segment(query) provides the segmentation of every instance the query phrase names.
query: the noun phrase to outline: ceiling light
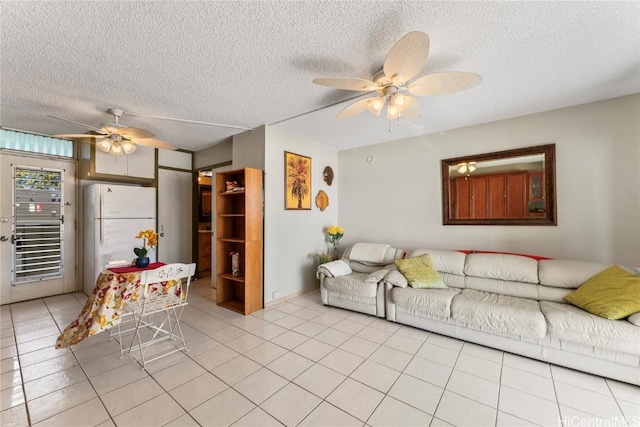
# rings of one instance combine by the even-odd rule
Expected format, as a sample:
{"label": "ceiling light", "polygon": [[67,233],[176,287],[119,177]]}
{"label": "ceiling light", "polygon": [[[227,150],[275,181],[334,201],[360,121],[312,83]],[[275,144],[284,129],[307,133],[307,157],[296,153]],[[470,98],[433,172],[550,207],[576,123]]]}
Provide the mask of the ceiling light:
{"label": "ceiling light", "polygon": [[111,154],[115,156],[119,156],[125,154],[132,154],[136,149],[135,144],[129,141],[116,138],[113,135],[111,138],[107,138],[100,140],[96,142],[96,147],[102,151]]}
{"label": "ceiling light", "polygon": [[386,100],[383,96],[379,96],[375,98],[374,98],[369,102],[367,106],[370,112],[376,116],[379,116],[382,109],[384,105]]}

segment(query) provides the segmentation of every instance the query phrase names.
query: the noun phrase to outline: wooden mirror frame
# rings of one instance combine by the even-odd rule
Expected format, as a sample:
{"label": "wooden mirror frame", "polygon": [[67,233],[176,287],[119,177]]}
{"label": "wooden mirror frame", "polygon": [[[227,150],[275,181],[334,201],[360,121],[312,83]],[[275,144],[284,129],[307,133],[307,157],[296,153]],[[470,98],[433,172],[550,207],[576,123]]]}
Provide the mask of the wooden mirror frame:
{"label": "wooden mirror frame", "polygon": [[[556,210],[555,171],[555,144],[544,145],[475,155],[441,160],[442,200],[443,225],[540,225],[553,226],[557,225]],[[544,154],[544,198],[546,202],[546,210],[543,216],[524,218],[499,218],[457,219],[452,217],[450,198],[451,191],[450,184],[451,180],[449,172],[450,166],[455,166],[461,163],[478,162],[524,156],[539,155]]]}

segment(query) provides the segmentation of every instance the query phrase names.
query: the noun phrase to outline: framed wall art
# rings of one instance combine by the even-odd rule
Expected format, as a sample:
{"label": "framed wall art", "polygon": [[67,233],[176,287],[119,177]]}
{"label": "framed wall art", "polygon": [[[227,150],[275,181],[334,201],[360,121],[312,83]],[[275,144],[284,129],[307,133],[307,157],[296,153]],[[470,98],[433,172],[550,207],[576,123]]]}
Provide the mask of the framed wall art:
{"label": "framed wall art", "polygon": [[285,209],[290,210],[311,210],[311,158],[297,154],[285,151]]}

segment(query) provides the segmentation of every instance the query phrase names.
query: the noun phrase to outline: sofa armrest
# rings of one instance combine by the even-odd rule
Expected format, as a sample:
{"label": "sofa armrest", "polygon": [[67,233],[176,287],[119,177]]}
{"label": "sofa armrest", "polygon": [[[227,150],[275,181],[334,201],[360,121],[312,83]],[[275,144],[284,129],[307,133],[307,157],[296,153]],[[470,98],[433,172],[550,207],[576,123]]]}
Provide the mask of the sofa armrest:
{"label": "sofa armrest", "polygon": [[366,277],[364,281],[368,283],[378,283],[382,281],[391,270],[389,269],[381,269],[371,273]]}
{"label": "sofa armrest", "polygon": [[392,270],[384,277],[384,281],[389,284],[398,287],[404,288],[408,286],[408,282],[406,278],[397,270]]}
{"label": "sofa armrest", "polygon": [[344,276],[348,275],[352,273],[350,266],[344,261],[340,260],[336,260],[331,262],[320,265],[317,269],[316,273],[316,277],[320,280],[322,276],[329,277],[335,277]]}

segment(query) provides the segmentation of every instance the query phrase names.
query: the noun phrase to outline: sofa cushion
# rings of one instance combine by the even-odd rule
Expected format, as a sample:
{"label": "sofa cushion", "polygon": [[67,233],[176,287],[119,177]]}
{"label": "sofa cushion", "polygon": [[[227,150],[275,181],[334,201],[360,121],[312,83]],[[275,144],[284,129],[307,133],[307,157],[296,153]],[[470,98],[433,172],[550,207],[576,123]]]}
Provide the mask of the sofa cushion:
{"label": "sofa cushion", "polygon": [[541,301],[540,306],[547,322],[549,336],[559,339],[638,355],[640,351],[640,328],[626,321],[610,320],[591,314],[570,304]]}
{"label": "sofa cushion", "polygon": [[538,261],[530,258],[516,255],[500,254],[492,254],[474,253],[466,256],[464,275],[493,279],[533,283],[538,283]]}
{"label": "sofa cushion", "polygon": [[367,276],[364,281],[370,283],[377,283],[381,281],[391,270],[392,269],[382,269],[371,273],[367,275]]}
{"label": "sofa cushion", "polygon": [[324,285],[327,290],[341,294],[365,297],[376,297],[377,293],[377,283],[364,282],[368,275],[368,274],[354,272],[348,276],[332,277],[326,277],[324,280]]}
{"label": "sofa cushion", "polygon": [[539,282],[544,285],[563,288],[577,288],[593,276],[609,267],[610,265],[592,262],[567,260],[543,260],[538,262],[539,276]]}
{"label": "sofa cushion", "polygon": [[434,266],[436,270],[442,273],[447,273],[461,276],[464,275],[464,269],[466,256],[467,255],[459,251],[425,249],[417,249],[407,253],[407,258],[412,258],[427,254],[431,257]]}
{"label": "sofa cushion", "polygon": [[609,319],[621,319],[640,311],[640,276],[631,273],[618,266],[612,266],[590,278],[576,290],[565,297],[566,301],[579,307],[593,314]]}
{"label": "sofa cushion", "polygon": [[424,289],[402,288],[394,287],[391,292],[392,301],[398,306],[427,313],[449,318],[451,315],[451,303],[454,296],[460,293],[460,289]]}
{"label": "sofa cushion", "polygon": [[469,289],[464,289],[454,297],[451,307],[452,317],[456,320],[467,324],[472,327],[502,335],[519,336],[534,338],[544,338],[546,331],[546,323],[537,301],[523,298],[502,295]]}
{"label": "sofa cushion", "polygon": [[406,277],[411,287],[416,288],[447,288],[440,275],[435,269],[431,257],[427,254],[418,257],[399,260],[394,262],[399,271]]}

